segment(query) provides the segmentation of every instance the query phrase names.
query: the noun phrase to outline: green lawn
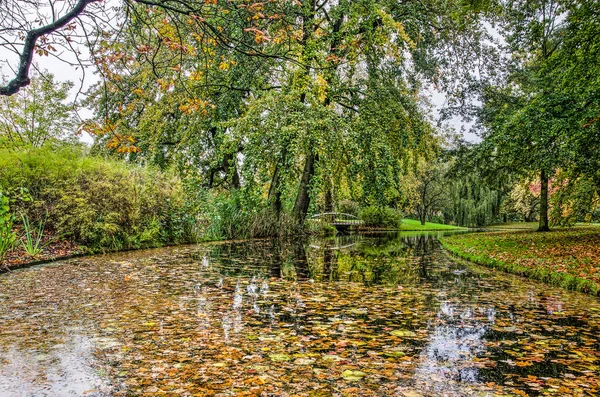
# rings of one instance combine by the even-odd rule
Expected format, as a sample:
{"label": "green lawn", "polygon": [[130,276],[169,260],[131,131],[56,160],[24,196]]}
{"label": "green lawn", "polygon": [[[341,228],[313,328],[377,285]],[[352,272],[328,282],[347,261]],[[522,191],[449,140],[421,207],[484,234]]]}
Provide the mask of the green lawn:
{"label": "green lawn", "polygon": [[403,219],[400,229],[402,231],[423,231],[446,230],[456,230],[465,229],[460,227],[435,223],[426,222],[425,225],[421,225],[420,221],[409,219]]}
{"label": "green lawn", "polygon": [[500,269],[508,272],[530,277],[551,284],[596,295],[600,294],[600,227],[585,225],[586,227],[556,229],[550,232],[540,233],[531,230],[476,233],[448,236],[444,236],[441,240],[444,247],[455,255],[476,263]]}
{"label": "green lawn", "polygon": [[[539,226],[538,222],[510,222],[508,223],[498,224],[494,224],[486,226],[485,229],[504,230],[536,230]],[[580,228],[581,227],[596,227],[600,226],[600,224],[588,223],[577,223],[574,227]],[[562,227],[556,226],[551,227],[555,229]]]}
{"label": "green lawn", "polygon": [[496,224],[485,227],[491,229],[512,230],[536,230],[538,226],[538,222],[508,222],[510,223]]}

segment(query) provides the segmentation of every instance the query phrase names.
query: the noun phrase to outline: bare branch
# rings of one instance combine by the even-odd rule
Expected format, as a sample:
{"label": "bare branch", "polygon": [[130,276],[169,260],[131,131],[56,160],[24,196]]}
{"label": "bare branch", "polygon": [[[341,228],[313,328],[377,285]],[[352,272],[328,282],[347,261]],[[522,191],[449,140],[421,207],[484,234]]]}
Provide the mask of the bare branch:
{"label": "bare branch", "polygon": [[5,96],[9,96],[18,92],[23,87],[27,86],[30,82],[29,71],[32,63],[37,40],[41,37],[61,29],[83,12],[88,5],[99,0],[79,0],[70,11],[53,22],[36,29],[29,30],[25,39],[23,47],[20,53],[18,69],[15,77],[5,85],[0,87],[0,95]]}

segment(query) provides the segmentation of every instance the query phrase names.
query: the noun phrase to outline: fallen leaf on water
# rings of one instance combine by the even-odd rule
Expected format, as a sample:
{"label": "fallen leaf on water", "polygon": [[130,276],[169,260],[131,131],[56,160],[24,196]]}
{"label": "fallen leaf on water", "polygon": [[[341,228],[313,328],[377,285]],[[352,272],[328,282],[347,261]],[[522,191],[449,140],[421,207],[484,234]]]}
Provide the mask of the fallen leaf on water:
{"label": "fallen leaf on water", "polygon": [[352,381],[358,381],[360,380],[367,375],[366,373],[361,371],[355,370],[346,370],[342,372],[342,376],[345,380]]}
{"label": "fallen leaf on water", "polygon": [[273,354],[269,355],[269,357],[272,361],[278,362],[289,361],[291,360],[291,357],[289,355],[285,354]]}
{"label": "fallen leaf on water", "polygon": [[400,329],[402,330],[395,330],[390,332],[391,335],[401,337],[415,337],[416,335],[417,334],[409,330],[404,330]]}

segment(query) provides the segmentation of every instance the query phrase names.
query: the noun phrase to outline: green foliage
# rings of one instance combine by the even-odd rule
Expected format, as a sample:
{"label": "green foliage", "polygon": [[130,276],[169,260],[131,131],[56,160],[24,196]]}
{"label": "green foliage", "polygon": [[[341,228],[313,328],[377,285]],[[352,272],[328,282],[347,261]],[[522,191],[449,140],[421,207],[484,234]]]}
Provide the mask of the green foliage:
{"label": "green foliage", "polygon": [[242,205],[243,196],[239,194],[233,193],[230,197],[218,196],[214,196],[207,200],[205,210],[203,216],[208,226],[201,235],[208,240],[217,240],[243,238],[248,238],[250,235],[250,222],[251,214],[245,211],[246,207]]}
{"label": "green foliage", "polygon": [[20,90],[18,94],[8,97],[0,97],[0,147],[31,146],[40,147],[46,142],[54,141],[74,136],[76,124],[74,104],[68,102],[69,91],[73,86],[73,82],[56,82],[52,74],[45,72],[41,74],[36,73],[32,78],[30,85]]}
{"label": "green foliage", "polygon": [[261,203],[259,198],[247,191],[236,191],[218,194],[208,191],[201,193],[203,203],[201,210],[200,227],[197,231],[199,238],[206,241],[241,239],[285,236],[298,232],[297,226],[289,212],[284,212],[277,214],[270,208]]}
{"label": "green foliage", "polygon": [[10,212],[9,201],[8,197],[3,194],[0,188],[0,265],[3,265],[7,254],[12,250],[16,243],[17,239],[16,235],[12,228],[13,224],[13,217]]}
{"label": "green foliage", "polygon": [[416,189],[414,202],[415,202],[414,208],[417,215],[423,225],[427,219],[431,220],[434,215],[442,210],[447,200],[447,176],[446,178],[447,166],[436,161],[429,163],[420,163],[415,174]]}
{"label": "green foliage", "polygon": [[0,185],[26,188],[32,200],[17,202],[13,210],[22,212],[24,221],[41,222],[48,210],[48,218],[45,227],[55,234],[69,236],[75,241],[94,250],[113,250],[146,247],[187,242],[193,239],[194,219],[180,180],[170,173],[89,156],[81,148],[60,146],[46,147],[13,151],[0,151]]}
{"label": "green foliage", "polygon": [[[540,204],[539,190],[536,195],[534,187],[534,182],[531,181],[531,178],[525,178],[513,185],[506,200],[503,202],[502,209],[509,220],[519,220],[527,222],[535,221]],[[539,188],[539,179],[536,184]]]}
{"label": "green foliage", "polygon": [[338,204],[337,208],[339,212],[353,215],[357,216],[359,211],[359,203],[351,200],[345,199],[347,200],[341,200]]}
{"label": "green foliage", "polygon": [[[323,207],[332,208],[341,200],[350,199],[364,205],[397,206],[408,197],[400,180],[418,156],[427,155],[439,145],[430,117],[421,100],[420,71],[429,76],[439,66],[432,49],[456,42],[449,34],[460,20],[463,33],[475,26],[464,15],[477,16],[469,6],[458,7],[435,1],[424,4],[367,0],[334,2],[322,7],[313,1],[265,2],[256,5],[261,15],[245,15],[252,7],[234,7],[226,1],[218,4],[231,12],[221,17],[206,16],[208,22],[222,28],[219,40],[235,37],[235,47],[256,48],[256,57],[217,44],[194,20],[166,18],[160,6],[153,14],[141,12],[128,22],[124,34],[102,42],[98,50],[107,60],[101,65],[108,79],[93,89],[87,104],[98,114],[86,127],[97,136],[97,152],[119,151],[128,153],[130,159],[163,167],[177,166],[186,182],[191,181],[198,188],[225,197],[239,188],[253,195],[251,202],[259,204],[260,211],[270,206],[276,217],[293,209],[299,219]],[[208,217],[217,237],[249,234],[235,225],[256,209],[241,208],[237,203],[224,205]],[[152,58],[140,57],[138,43],[146,43],[142,51],[156,51]],[[127,65],[110,60],[116,52],[130,60]],[[165,37],[183,47],[184,52],[164,44]],[[269,216],[265,211],[259,228],[266,227]],[[162,32],[160,38],[154,35],[154,30]]]}
{"label": "green foliage", "polygon": [[[485,126],[484,139],[479,147],[481,163],[492,169],[508,169],[527,177],[533,172],[544,176],[544,180],[558,172],[570,172],[572,178],[584,177],[594,179],[597,186],[600,179],[598,171],[600,167],[600,123],[597,93],[600,87],[598,77],[598,62],[600,58],[600,49],[597,38],[600,33],[600,7],[596,1],[573,2],[565,1],[517,1],[504,4],[504,17],[500,31],[506,40],[508,57],[499,81],[487,81],[482,92],[483,107],[479,115],[480,122]],[[561,223],[572,223],[574,218],[571,208],[555,206],[550,218]],[[548,218],[546,194],[541,194],[539,207],[540,229]]]}
{"label": "green foliage", "polygon": [[445,204],[443,208],[443,214],[445,222],[461,226],[470,227],[480,227],[499,222],[505,221],[503,211],[502,213],[503,204],[506,198],[506,191],[510,189],[511,185],[509,182],[501,183],[502,179],[498,178],[492,182],[488,181],[480,175],[477,169],[469,169],[449,178],[447,185]]}
{"label": "green foliage", "polygon": [[553,224],[564,226],[571,226],[578,222],[589,222],[593,220],[594,216],[594,212],[600,205],[600,199],[598,187],[592,177],[578,176],[573,173],[563,173],[558,174],[554,184],[559,186],[550,198],[551,209],[550,216]]}
{"label": "green foliage", "polygon": [[363,222],[364,225],[370,227],[383,227],[396,228],[401,225],[403,216],[400,211],[387,207],[369,206],[361,209],[359,212],[359,217]]}

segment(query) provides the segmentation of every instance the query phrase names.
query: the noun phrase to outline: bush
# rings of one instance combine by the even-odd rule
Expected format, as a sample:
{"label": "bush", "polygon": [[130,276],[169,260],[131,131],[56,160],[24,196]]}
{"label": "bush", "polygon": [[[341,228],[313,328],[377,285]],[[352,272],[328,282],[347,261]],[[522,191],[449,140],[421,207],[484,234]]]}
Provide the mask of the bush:
{"label": "bush", "polygon": [[47,229],[58,235],[66,235],[76,242],[95,250],[115,250],[148,247],[188,242],[193,239],[194,217],[188,214],[189,210],[181,182],[175,175],[150,168],[86,155],[84,148],[56,146],[14,151],[0,150],[0,185],[8,187],[14,191],[25,189],[29,192],[30,200],[16,200],[12,210],[21,212],[34,221],[40,221],[48,213]]}
{"label": "bush", "polygon": [[6,257],[16,244],[17,237],[12,228],[13,217],[9,210],[10,210],[8,197],[4,196],[0,188],[0,265],[3,265]]}
{"label": "bush", "polygon": [[435,215],[430,216],[429,222],[441,224],[445,224],[445,220],[443,215],[433,214]]}
{"label": "bush", "polygon": [[396,228],[400,226],[403,217],[401,211],[386,207],[370,206],[360,210],[359,217],[365,226],[378,227],[389,227]]}
{"label": "bush", "polygon": [[359,205],[357,202],[349,200],[341,200],[338,204],[338,212],[349,214],[353,215],[358,216],[359,210]]}

